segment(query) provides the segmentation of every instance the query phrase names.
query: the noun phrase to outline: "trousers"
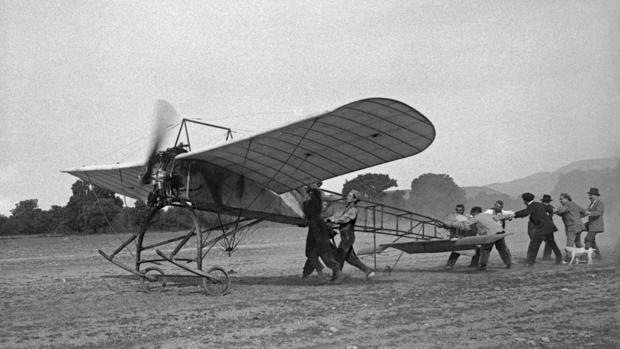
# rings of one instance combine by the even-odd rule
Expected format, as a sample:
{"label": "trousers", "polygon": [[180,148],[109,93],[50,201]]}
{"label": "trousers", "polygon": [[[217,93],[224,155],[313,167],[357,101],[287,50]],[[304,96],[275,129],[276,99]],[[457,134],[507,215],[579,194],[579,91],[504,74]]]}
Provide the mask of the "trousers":
{"label": "trousers", "polygon": [[311,274],[315,271],[320,272],[324,267],[320,261],[315,240],[309,229],[307,233],[305,251],[306,259],[305,263],[303,267],[303,275],[306,276]]}
{"label": "trousers", "polygon": [[584,240],[586,249],[590,248],[594,248],[596,251],[594,252],[596,257],[600,257],[601,255],[600,250],[596,242],[596,234],[602,233],[602,231],[600,232],[596,232],[588,231],[588,232]]}
{"label": "trousers", "polygon": [[510,266],[512,263],[512,258],[511,253],[506,243],[504,238],[496,241],[492,243],[482,245],[480,249],[480,259],[479,263],[481,267],[487,265],[492,247],[494,246],[498,252],[503,262],[506,266]]}
{"label": "trousers", "polygon": [[556,259],[558,263],[562,261],[562,254],[556,243],[554,239],[553,233],[547,233],[538,231],[531,234],[531,239],[528,247],[526,260],[528,265],[533,265],[536,259],[540,246],[543,241],[548,245],[549,245],[555,255]]}
{"label": "trousers", "polygon": [[340,233],[340,243],[339,243],[336,255],[336,260],[342,270],[345,261],[361,270],[367,274],[371,272],[371,268],[364,264],[357,256],[353,248],[353,245],[355,241],[355,235],[354,231],[341,230]]}
{"label": "trousers", "polygon": [[320,217],[308,219],[308,234],[306,242],[306,255],[307,259],[304,268],[304,274],[308,275],[321,264],[317,263],[319,257],[328,268],[335,272],[340,270],[339,265],[334,256],[329,239],[328,229],[323,221]]}
{"label": "trousers", "polygon": [[[475,255],[471,257],[470,266],[475,267],[479,266],[480,254],[480,248],[476,248],[475,251]],[[451,254],[450,254],[447,262],[447,266],[454,266],[461,254],[457,252],[451,252]]]}

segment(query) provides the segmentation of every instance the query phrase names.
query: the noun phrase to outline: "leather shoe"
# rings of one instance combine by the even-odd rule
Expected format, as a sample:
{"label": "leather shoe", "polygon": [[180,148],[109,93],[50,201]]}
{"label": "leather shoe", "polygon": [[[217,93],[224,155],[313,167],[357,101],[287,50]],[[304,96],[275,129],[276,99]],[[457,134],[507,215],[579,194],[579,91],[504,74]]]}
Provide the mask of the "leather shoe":
{"label": "leather shoe", "polygon": [[338,270],[340,271],[336,271],[333,276],[331,282],[335,284],[339,284],[343,282],[345,278],[345,274],[342,271]]}

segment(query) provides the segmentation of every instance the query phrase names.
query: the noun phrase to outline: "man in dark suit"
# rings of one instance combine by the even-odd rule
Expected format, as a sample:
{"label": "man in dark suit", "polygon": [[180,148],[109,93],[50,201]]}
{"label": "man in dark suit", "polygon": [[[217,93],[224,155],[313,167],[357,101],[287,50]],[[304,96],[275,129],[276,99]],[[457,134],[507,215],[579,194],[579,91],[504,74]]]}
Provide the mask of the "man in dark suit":
{"label": "man in dark suit", "polygon": [[526,208],[515,213],[514,218],[521,218],[529,216],[528,229],[528,233],[531,239],[528,246],[527,257],[527,264],[533,266],[541,244],[543,241],[552,248],[556,258],[556,264],[562,264],[562,254],[553,237],[554,228],[557,229],[553,223],[552,219],[548,216],[542,203],[534,201],[534,195],[528,192],[521,195]]}
{"label": "man in dark suit", "polygon": [[[551,218],[553,222],[554,207],[551,203],[552,199],[550,195],[545,193],[540,201],[541,202],[542,202],[547,213]],[[543,255],[542,259],[545,260],[551,260],[552,249],[549,245],[545,244],[545,246],[543,250]],[[558,230],[556,226],[554,224],[554,232]]]}
{"label": "man in dark suit", "polygon": [[596,243],[596,234],[603,233],[604,229],[604,223],[603,218],[604,210],[604,206],[600,199],[599,188],[591,187],[588,193],[590,201],[591,202],[586,212],[588,216],[588,221],[586,228],[588,232],[585,241],[585,248],[595,248],[594,258],[598,259],[602,258],[599,248]]}
{"label": "man in dark suit", "polygon": [[322,196],[321,191],[317,188],[321,185],[318,183],[306,187],[307,199],[304,201],[302,206],[308,228],[308,232],[306,242],[306,255],[307,259],[304,265],[302,277],[304,278],[311,274],[315,269],[318,271],[322,269],[318,259],[319,256],[328,268],[332,269],[332,277],[331,281],[335,283],[341,283],[345,276],[340,269],[340,267],[333,254],[329,240],[330,240],[328,229],[321,216],[322,208]]}

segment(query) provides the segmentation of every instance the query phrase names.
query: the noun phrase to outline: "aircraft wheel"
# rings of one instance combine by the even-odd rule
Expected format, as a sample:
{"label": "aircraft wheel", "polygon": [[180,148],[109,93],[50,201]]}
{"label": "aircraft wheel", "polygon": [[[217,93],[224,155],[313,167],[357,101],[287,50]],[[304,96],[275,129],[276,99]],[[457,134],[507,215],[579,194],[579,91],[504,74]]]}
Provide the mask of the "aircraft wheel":
{"label": "aircraft wheel", "polygon": [[166,286],[166,281],[164,273],[160,268],[156,267],[146,267],[143,273],[145,276],[145,278],[142,278],[143,284],[148,291],[150,291],[156,287],[153,285],[161,285],[162,288]]}
{"label": "aircraft wheel", "polygon": [[214,295],[214,296],[226,294],[230,288],[231,282],[227,273],[223,268],[215,266],[207,270],[206,273],[209,277],[202,277],[202,286],[207,294],[208,295]]}

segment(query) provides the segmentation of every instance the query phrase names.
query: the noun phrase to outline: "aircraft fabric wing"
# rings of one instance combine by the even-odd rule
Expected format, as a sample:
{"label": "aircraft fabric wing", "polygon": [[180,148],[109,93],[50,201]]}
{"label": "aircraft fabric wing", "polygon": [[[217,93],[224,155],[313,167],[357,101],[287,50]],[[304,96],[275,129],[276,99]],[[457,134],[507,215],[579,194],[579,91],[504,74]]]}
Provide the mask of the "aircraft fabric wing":
{"label": "aircraft fabric wing", "polygon": [[356,101],[331,111],[264,133],[209,150],[197,151],[178,155],[176,159],[200,160],[222,167],[239,174],[279,194],[283,193],[320,180],[324,180],[373,166],[408,157],[420,153],[432,143],[435,137],[434,125],[423,115],[413,108],[399,101],[383,98],[371,98]]}
{"label": "aircraft fabric wing", "polygon": [[150,186],[141,186],[139,179],[139,175],[144,171],[144,163],[134,163],[130,164],[121,164],[83,167],[65,170],[63,172],[76,176],[84,181],[132,198],[146,200],[151,190]]}

